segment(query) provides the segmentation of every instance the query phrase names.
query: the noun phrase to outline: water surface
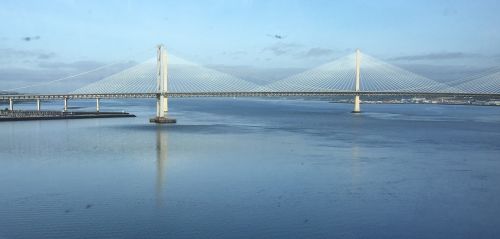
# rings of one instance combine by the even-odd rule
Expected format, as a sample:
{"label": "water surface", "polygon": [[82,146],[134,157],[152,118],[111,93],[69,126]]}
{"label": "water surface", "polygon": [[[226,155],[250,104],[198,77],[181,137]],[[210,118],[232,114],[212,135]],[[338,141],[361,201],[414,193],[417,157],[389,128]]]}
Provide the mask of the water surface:
{"label": "water surface", "polygon": [[[493,238],[500,234],[500,156],[500,107],[486,107],[423,105],[362,105],[363,115],[350,115],[351,105],[330,103],[322,101],[240,99],[177,99],[170,102],[172,116],[178,119],[178,124],[160,126],[148,123],[148,119],[155,111],[153,101],[102,101],[102,109],[125,110],[137,114],[137,118],[12,122],[0,122],[0,238],[415,238]],[[69,102],[74,106],[93,107],[93,102]],[[58,104],[45,104],[46,108],[59,108]]]}

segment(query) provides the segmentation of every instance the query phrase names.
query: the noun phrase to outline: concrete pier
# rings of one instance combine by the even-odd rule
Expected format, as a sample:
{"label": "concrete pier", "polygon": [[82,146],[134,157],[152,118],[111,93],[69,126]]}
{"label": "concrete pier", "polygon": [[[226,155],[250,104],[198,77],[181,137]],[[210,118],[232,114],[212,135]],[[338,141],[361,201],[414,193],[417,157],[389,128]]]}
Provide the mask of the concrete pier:
{"label": "concrete pier", "polygon": [[168,99],[164,94],[168,92],[167,63],[167,54],[164,46],[159,44],[158,48],[157,69],[158,67],[157,84],[158,89],[157,98],[157,108],[156,117],[150,119],[150,123],[176,123],[176,120],[168,117]]}
{"label": "concrete pier", "polygon": [[100,99],[98,98],[96,98],[96,112],[99,112],[100,110]]}
{"label": "concrete pier", "polygon": [[358,95],[356,95],[354,99],[354,111],[353,109],[352,113],[361,113],[360,108],[360,96]]}
{"label": "concrete pier", "polygon": [[64,97],[64,106],[63,111],[66,112],[68,111],[68,98],[66,97]]}
{"label": "concrete pier", "polygon": [[14,107],[13,106],[13,99],[11,98],[9,98],[9,110],[12,111],[13,111]]}
{"label": "concrete pier", "polygon": [[41,100],[38,98],[36,101],[36,109],[37,111],[41,111]]}

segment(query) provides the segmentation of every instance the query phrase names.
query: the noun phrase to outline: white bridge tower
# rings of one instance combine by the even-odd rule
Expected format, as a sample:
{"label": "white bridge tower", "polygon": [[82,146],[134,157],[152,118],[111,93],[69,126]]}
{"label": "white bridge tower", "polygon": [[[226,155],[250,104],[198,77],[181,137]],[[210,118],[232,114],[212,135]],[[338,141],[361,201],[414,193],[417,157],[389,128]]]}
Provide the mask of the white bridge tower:
{"label": "white bridge tower", "polygon": [[360,108],[360,97],[359,93],[360,89],[360,72],[361,56],[360,51],[358,48],[356,51],[356,63],[355,84],[355,90],[354,107],[354,111],[353,109],[352,113],[361,113]]}
{"label": "white bridge tower", "polygon": [[155,123],[176,123],[176,120],[172,118],[168,118],[168,78],[167,69],[168,71],[167,63],[168,65],[166,49],[163,45],[158,45],[157,52],[157,110],[155,118],[150,119],[150,122]]}

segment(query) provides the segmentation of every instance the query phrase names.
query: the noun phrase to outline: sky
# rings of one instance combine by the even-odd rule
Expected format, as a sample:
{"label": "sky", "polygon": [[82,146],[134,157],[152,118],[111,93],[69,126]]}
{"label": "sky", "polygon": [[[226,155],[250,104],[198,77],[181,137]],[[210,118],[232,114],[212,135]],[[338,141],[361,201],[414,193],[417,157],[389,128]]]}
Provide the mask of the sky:
{"label": "sky", "polygon": [[427,0],[411,1],[389,0],[302,0],[211,0],[187,1],[59,0],[2,0],[0,6],[0,89],[34,81],[39,81],[80,72],[116,61],[128,61],[121,68],[155,55],[155,45],[163,43],[171,53],[194,62],[241,74],[255,75],[258,70],[265,76],[290,73],[317,66],[353,52],[357,48],[368,54],[422,74],[450,75],[459,71],[473,70],[500,65],[500,0]]}

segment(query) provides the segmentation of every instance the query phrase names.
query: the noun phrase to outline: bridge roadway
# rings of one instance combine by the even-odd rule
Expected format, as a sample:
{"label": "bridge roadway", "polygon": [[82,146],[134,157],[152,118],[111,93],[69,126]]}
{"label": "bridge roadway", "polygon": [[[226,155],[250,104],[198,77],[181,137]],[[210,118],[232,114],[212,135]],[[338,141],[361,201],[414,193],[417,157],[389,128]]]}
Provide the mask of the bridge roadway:
{"label": "bridge roadway", "polygon": [[[500,98],[500,93],[496,94],[484,93],[458,93],[444,92],[440,93],[430,92],[392,92],[356,91],[321,91],[319,92],[201,92],[167,93],[162,94],[166,97],[171,98],[209,97],[318,97],[341,96],[353,96],[357,95],[362,96],[403,96],[426,97],[481,97]],[[138,98],[156,98],[161,94],[157,93],[94,93],[92,94],[26,94],[0,95],[0,100],[41,100],[84,99],[115,99]]]}

